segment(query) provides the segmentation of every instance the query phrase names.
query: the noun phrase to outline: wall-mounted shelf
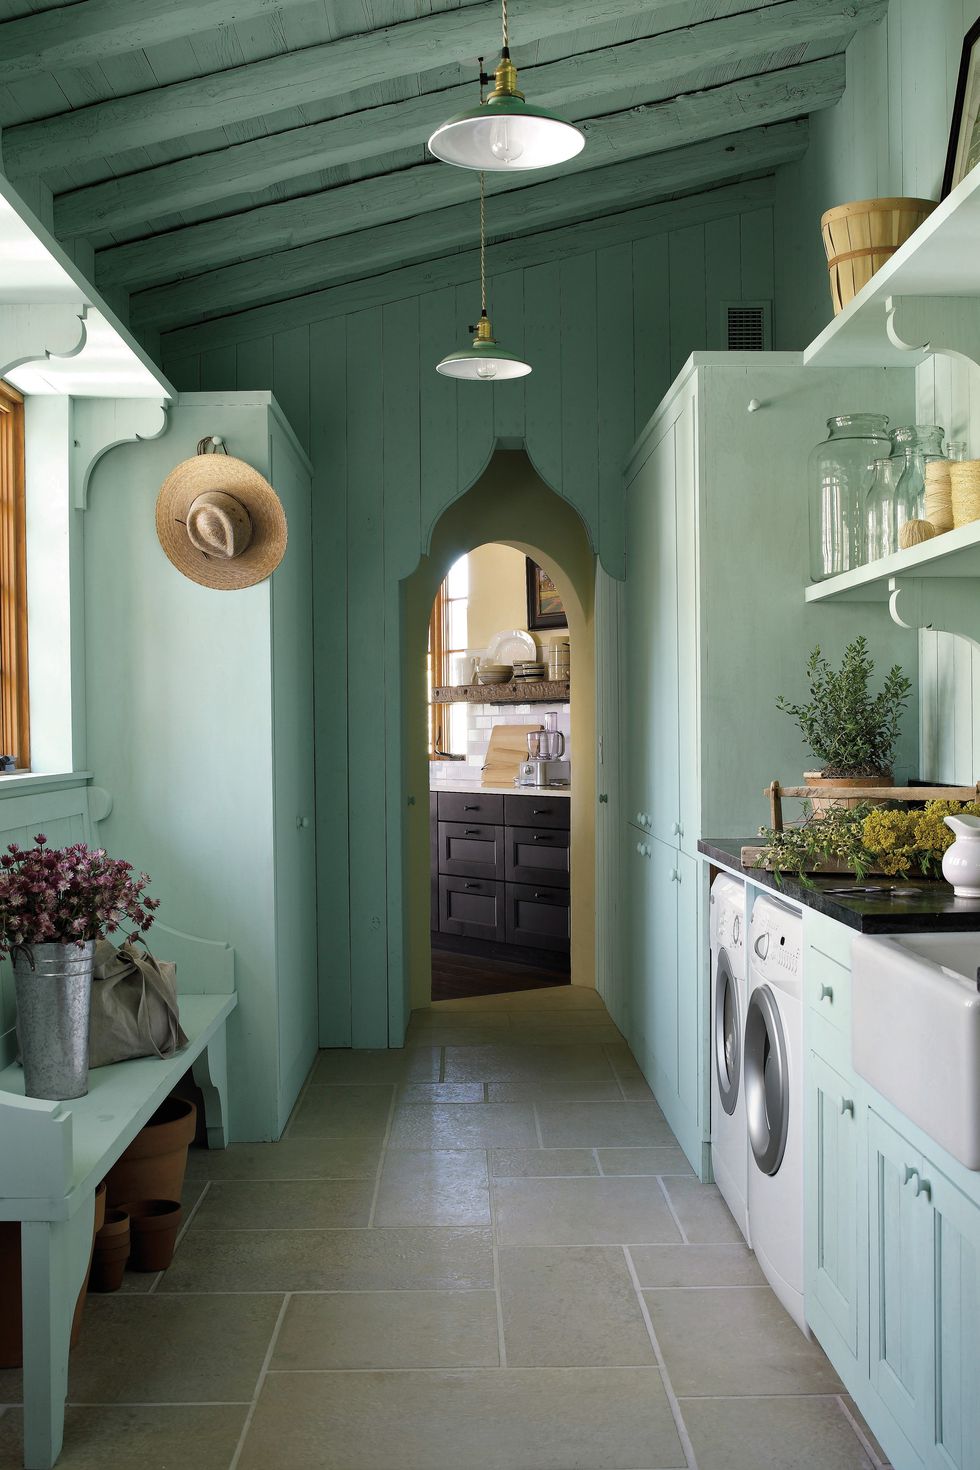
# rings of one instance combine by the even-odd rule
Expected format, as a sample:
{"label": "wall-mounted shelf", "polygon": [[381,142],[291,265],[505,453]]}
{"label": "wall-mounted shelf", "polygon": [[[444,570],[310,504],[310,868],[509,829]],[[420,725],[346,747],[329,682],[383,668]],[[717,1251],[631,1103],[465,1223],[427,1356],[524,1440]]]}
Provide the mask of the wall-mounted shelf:
{"label": "wall-mounted shelf", "polygon": [[502,684],[451,686],[437,686],[432,691],[431,702],[439,704],[464,703],[489,704],[520,704],[542,702],[568,702],[570,697],[569,680],[520,683],[511,682]]}
{"label": "wall-mounted shelf", "polygon": [[953,191],[804,352],[804,363],[819,366],[886,366],[914,367],[932,352],[947,352],[977,361],[980,356],[980,275],[977,264],[977,241],[980,236],[980,169],[975,169]]}
{"label": "wall-mounted shelf", "polygon": [[980,520],[846,573],[809,585],[805,592],[806,602],[887,602],[892,619],[900,626],[951,632],[980,643]]}

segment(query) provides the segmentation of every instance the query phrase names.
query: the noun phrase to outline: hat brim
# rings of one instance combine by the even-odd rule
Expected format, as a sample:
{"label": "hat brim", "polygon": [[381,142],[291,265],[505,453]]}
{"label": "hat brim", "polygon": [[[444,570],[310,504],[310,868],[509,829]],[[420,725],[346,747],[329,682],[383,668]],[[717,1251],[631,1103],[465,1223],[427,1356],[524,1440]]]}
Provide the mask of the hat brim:
{"label": "hat brim", "polygon": [[[169,560],[182,574],[200,585],[219,590],[239,590],[262,582],[279,566],[287,548],[287,524],[285,511],[274,489],[263,476],[244,461],[228,455],[211,453],[196,456],[177,465],[162,484],[156,503],[156,531],[162,547]],[[186,532],[187,514],[194,500],[205,491],[223,491],[245,505],[252,523],[252,539],[245,551],[235,558],[211,557],[195,548]]]}

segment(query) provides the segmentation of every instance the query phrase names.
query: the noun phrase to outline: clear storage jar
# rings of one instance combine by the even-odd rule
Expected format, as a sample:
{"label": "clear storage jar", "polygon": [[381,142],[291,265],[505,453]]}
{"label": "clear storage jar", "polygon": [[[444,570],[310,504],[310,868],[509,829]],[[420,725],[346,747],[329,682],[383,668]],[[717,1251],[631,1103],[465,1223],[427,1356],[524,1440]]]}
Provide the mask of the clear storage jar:
{"label": "clear storage jar", "polygon": [[860,565],[866,560],[865,529],[866,500],[878,462],[889,457],[892,451],[887,416],[876,414],[837,415],[827,421],[828,437],[811,451],[808,468],[809,490],[810,571],[812,580],[821,580]]}
{"label": "clear storage jar", "polygon": [[912,425],[897,428],[891,432],[892,452],[888,459],[878,462],[866,502],[865,524],[867,557],[871,562],[900,550],[900,531],[907,520],[926,520],[925,501],[926,494],[925,467],[929,460],[942,458],[943,428],[935,425]]}

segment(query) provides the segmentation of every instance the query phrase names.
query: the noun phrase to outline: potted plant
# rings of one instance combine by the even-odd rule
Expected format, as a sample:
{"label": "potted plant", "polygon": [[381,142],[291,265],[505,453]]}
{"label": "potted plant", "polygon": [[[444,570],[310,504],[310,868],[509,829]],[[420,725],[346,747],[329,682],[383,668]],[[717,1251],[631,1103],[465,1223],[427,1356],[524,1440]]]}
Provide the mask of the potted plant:
{"label": "potted plant", "polygon": [[[865,637],[859,636],[846,647],[839,671],[833,669],[818,647],[811,652],[806,671],[811,696],[805,704],[792,704],[782,695],[777,698],[777,707],[795,718],[807,747],[821,765],[820,770],[803,772],[808,786],[831,788],[889,787],[892,783],[892,765],[903,714],[913,685],[897,664],[890,669],[878,694],[872,694],[870,686],[874,668]],[[834,803],[826,797],[814,800],[814,811],[827,811]]]}
{"label": "potted plant", "polygon": [[0,858],[0,956],[11,955],[14,967],[18,1034],[25,1076],[26,1096],[62,1101],[87,1093],[90,1001],[95,940],[129,923],[133,938],[149,929],[159,902],[145,896],[147,874],[135,875],[129,862],[109,858],[104,850],[77,844],[61,849],[49,849],[44,833],[36,835],[34,848],[24,849],[12,843]]}

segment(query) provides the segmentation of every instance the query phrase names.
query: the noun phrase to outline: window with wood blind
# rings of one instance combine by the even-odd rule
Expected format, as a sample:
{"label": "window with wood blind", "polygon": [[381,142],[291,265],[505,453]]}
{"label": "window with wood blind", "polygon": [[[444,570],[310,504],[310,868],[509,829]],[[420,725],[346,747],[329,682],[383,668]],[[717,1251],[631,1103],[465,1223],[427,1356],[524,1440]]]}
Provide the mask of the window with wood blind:
{"label": "window with wood blind", "polygon": [[27,770],[30,765],[27,611],[24,419],[23,397],[14,389],[0,379],[0,755],[15,756],[17,768]]}

